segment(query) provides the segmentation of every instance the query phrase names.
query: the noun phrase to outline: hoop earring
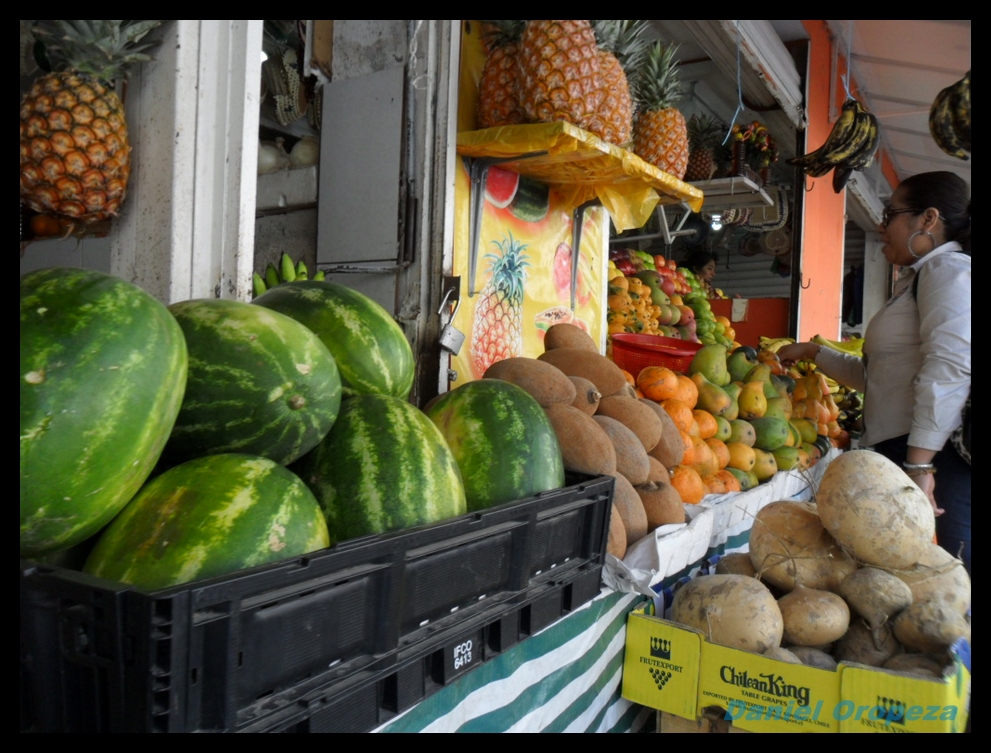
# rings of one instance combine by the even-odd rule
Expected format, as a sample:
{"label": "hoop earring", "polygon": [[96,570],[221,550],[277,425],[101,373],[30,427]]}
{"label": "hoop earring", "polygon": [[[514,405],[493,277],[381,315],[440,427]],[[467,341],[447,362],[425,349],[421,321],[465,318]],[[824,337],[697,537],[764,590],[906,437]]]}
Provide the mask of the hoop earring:
{"label": "hoop earring", "polygon": [[912,250],[912,242],[914,238],[920,235],[925,235],[929,237],[933,245],[933,249],[937,245],[934,237],[930,231],[916,231],[911,234],[907,242],[907,249],[909,254],[916,260],[923,258]]}

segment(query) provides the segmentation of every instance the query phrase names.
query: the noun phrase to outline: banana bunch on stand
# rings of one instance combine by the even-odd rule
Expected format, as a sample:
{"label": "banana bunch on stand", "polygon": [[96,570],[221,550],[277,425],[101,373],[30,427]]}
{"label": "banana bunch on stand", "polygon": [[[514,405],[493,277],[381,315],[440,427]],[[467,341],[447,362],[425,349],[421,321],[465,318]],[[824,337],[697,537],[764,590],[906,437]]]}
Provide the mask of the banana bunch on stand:
{"label": "banana bunch on stand", "polygon": [[253,273],[253,297],[258,297],[270,289],[287,282],[310,279],[317,280],[323,280],[325,276],[323,270],[318,270],[311,279],[308,270],[303,261],[294,263],[287,253],[283,253],[278,268],[271,262],[267,265],[264,276],[257,272]]}
{"label": "banana bunch on stand", "polygon": [[815,178],[822,177],[833,171],[832,186],[836,193],[842,192],[853,170],[865,170],[872,164],[880,142],[880,128],[876,116],[866,110],[858,100],[851,98],[844,103],[840,115],[825,142],[820,148],[805,155],[788,160],[789,164],[800,167],[807,175]]}
{"label": "banana bunch on stand", "polygon": [[971,73],[969,70],[964,78],[940,91],[932,104],[929,115],[929,126],[931,134],[939,147],[948,154],[963,160],[968,160],[971,149],[971,94],[970,89]]}

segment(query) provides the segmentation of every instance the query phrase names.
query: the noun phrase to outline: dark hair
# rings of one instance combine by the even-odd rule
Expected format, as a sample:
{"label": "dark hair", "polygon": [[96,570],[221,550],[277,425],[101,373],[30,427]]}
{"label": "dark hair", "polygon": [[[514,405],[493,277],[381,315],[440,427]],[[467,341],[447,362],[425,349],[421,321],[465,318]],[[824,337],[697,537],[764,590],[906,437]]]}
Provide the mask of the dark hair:
{"label": "dark hair", "polygon": [[684,266],[693,271],[698,271],[705,267],[705,265],[711,261],[718,262],[717,255],[705,249],[696,249],[689,254],[683,261]]}
{"label": "dark hair", "polygon": [[959,242],[965,253],[970,254],[971,208],[970,186],[960,177],[954,173],[946,171],[936,171],[914,175],[901,182],[900,186],[904,189],[906,204],[917,208],[920,212],[930,207],[937,209],[944,224],[947,240]]}

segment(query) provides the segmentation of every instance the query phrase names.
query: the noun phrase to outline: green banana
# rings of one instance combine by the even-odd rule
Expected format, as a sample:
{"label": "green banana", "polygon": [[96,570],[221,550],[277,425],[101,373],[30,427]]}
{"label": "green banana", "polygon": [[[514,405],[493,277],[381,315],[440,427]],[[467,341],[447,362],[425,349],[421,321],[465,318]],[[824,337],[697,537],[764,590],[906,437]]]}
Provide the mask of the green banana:
{"label": "green banana", "polygon": [[955,130],[954,125],[953,92],[954,86],[952,85],[941,90],[934,100],[929,112],[929,124],[930,132],[940,149],[950,155],[963,160],[969,159],[964,143]]}
{"label": "green banana", "polygon": [[284,252],[281,258],[281,277],[286,282],[291,282],[295,280],[296,276],[295,266],[292,260],[287,253]]}
{"label": "green banana", "polygon": [[325,278],[325,274],[323,270],[318,270],[314,275],[312,279],[316,281],[323,281]]}
{"label": "green banana", "polygon": [[266,266],[265,277],[264,278],[267,288],[273,288],[282,283],[282,281],[275,266],[271,262]]}
{"label": "green banana", "polygon": [[296,280],[308,280],[308,272],[307,268],[302,260],[297,263],[296,270]]}
{"label": "green banana", "polygon": [[266,292],[267,286],[263,277],[258,272],[254,272],[252,280],[253,282],[253,297],[257,297]]}

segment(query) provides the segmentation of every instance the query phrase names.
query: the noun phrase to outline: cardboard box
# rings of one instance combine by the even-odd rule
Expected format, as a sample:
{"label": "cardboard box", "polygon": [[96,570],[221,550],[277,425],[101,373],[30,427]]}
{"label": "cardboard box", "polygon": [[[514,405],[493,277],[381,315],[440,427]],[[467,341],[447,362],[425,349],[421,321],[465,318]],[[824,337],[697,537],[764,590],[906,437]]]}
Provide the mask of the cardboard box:
{"label": "cardboard box", "polygon": [[836,672],[775,661],[755,654],[710,643],[698,632],[652,615],[653,605],[648,603],[629,614],[622,691],[623,698],[687,719],[698,720],[712,707],[722,708],[734,728],[759,732],[963,732],[967,725],[971,684],[969,645],[962,641],[951,650],[953,665],[942,680],[914,678],[888,671],[854,664],[841,664]]}

